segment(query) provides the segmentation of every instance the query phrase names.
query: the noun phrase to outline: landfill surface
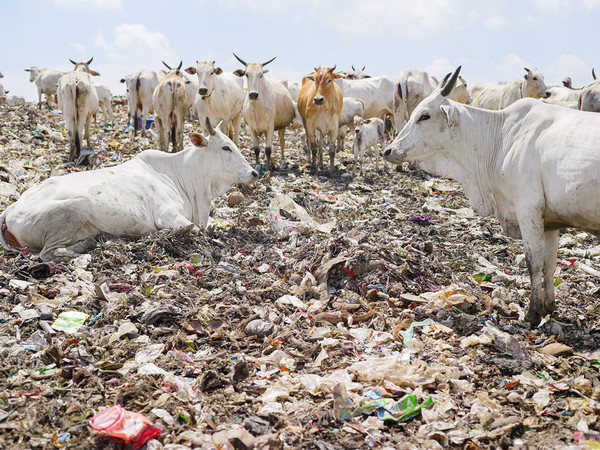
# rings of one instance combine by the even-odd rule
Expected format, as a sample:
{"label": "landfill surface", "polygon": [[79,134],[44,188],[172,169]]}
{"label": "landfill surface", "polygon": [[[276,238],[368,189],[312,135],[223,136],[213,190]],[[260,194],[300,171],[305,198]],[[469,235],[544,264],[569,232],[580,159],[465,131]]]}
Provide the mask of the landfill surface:
{"label": "landfill surface", "polygon": [[[336,173],[307,171],[303,129],[296,126],[286,131],[285,162],[274,142],[272,172],[265,172],[264,151],[259,181],[237,187],[213,201],[209,226],[197,234],[189,230],[163,230],[137,239],[100,235],[93,250],[70,261],[43,263],[37,255],[0,250],[0,448],[305,449],[533,448],[538,449],[599,448],[600,274],[600,246],[595,236],[572,229],[561,230],[556,276],[557,309],[534,330],[524,324],[530,286],[521,242],[505,236],[495,219],[474,214],[459,184],[405,166],[375,165],[375,153],[367,154],[363,175],[350,176],[354,162],[351,132],[336,157]],[[116,125],[105,125],[102,115],[92,127],[93,148],[77,167],[67,164],[68,144],[61,112],[32,104],[0,108],[0,202],[3,210],[31,186],[51,176],[118,164],[157,144],[155,130],[147,137],[133,137],[123,98],[116,97]],[[126,429],[136,420],[99,425],[112,412],[138,417],[147,435]],[[243,127],[239,149],[255,164],[249,134]],[[200,128],[188,120],[186,133]]]}

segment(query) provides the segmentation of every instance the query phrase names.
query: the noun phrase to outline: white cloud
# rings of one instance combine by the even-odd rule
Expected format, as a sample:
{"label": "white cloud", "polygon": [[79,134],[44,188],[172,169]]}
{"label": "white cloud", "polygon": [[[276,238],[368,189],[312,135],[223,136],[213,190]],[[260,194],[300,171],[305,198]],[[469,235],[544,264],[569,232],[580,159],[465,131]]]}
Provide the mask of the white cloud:
{"label": "white cloud", "polygon": [[452,64],[448,59],[440,58],[435,60],[424,69],[428,74],[435,76],[440,82],[446,74],[452,72],[456,69],[456,65]]}
{"label": "white cloud", "polygon": [[69,43],[68,45],[75,50],[76,53],[81,54],[82,54],[86,51],[87,47],[84,45],[80,43]]}
{"label": "white cloud", "polygon": [[113,33],[113,39],[111,43],[108,42],[101,31],[94,37],[94,45],[106,51],[109,59],[115,62],[128,62],[130,65],[137,64],[141,67],[145,65],[152,64],[163,60],[167,61],[176,58],[168,40],[165,35],[160,32],[151,31],[141,24],[122,24],[115,29]]}
{"label": "white cloud", "polygon": [[497,81],[501,81],[510,82],[516,79],[522,78],[525,73],[524,68],[527,67],[532,68],[536,67],[514,53],[510,53],[502,59],[500,63],[496,65]]}
{"label": "white cloud", "polygon": [[555,61],[548,65],[543,67],[543,71],[544,77],[547,84],[559,83],[567,76],[571,78],[574,87],[581,87],[587,85],[592,81],[591,68],[583,59],[575,55],[570,54],[566,55],[562,55]]}
{"label": "white cloud", "polygon": [[506,24],[505,19],[499,16],[492,16],[487,18],[486,18],[484,22],[484,26],[489,29],[498,29],[503,27]]}
{"label": "white cloud", "polygon": [[122,0],[51,0],[51,3],[56,6],[61,8],[70,9],[74,8],[81,9],[108,10],[122,10]]}

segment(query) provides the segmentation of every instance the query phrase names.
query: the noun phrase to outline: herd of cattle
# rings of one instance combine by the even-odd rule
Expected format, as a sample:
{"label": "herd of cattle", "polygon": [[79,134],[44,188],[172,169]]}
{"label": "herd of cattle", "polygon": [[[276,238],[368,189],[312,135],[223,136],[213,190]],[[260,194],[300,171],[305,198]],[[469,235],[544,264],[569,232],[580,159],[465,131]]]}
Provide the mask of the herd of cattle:
{"label": "herd of cattle", "polygon": [[[264,135],[267,170],[271,168],[271,152],[274,132],[278,130],[281,160],[284,161],[284,131],[293,121],[303,124],[306,132],[307,156],[312,170],[323,163],[323,148],[326,140],[329,145],[329,169],[333,172],[336,149],[340,148],[348,129],[355,129],[355,167],[360,156],[361,169],[365,150],[382,140],[380,117],[397,132],[401,130],[418,104],[443,83],[422,70],[410,69],[401,73],[396,80],[389,76],[367,76],[363,68],[343,73],[336,73],[334,68],[318,68],[303,77],[301,84],[263,76],[269,71],[265,67],[276,58],[260,63],[249,63],[234,55],[245,68],[226,73],[212,61],[198,61],[196,65],[182,70],[182,65],[158,72],[142,69],[123,77],[120,81],[126,85],[129,117],[135,134],[144,134],[146,119],[154,112],[160,150],[180,151],[183,147],[183,124],[189,112],[206,132],[206,119],[230,136],[237,146],[242,118],[248,126],[257,165],[260,161],[259,138]],[[37,88],[40,108],[43,94],[48,98],[55,94],[63,112],[69,137],[70,162],[76,160],[81,150],[81,140],[85,134],[90,147],[90,120],[99,108],[114,125],[110,90],[104,85],[93,83],[90,77],[100,75],[90,68],[93,58],[85,63],[71,61],[74,65],[73,71],[66,73],[50,69],[26,68]],[[543,76],[537,69],[526,69],[524,79],[497,85],[476,82],[468,85],[460,75],[449,96],[450,100],[486,109],[501,110],[523,97],[541,98],[550,103],[575,109],[600,112],[600,79],[580,90],[562,86],[546,86]],[[0,84],[0,105],[8,100]],[[18,97],[9,97],[8,103],[18,101]],[[247,80],[245,90],[243,77]]]}
{"label": "herd of cattle", "polygon": [[[572,226],[594,233],[600,232],[600,113],[600,79],[579,90],[561,86],[547,86],[540,71],[527,69],[524,78],[507,84],[466,83],[457,70],[440,82],[425,72],[413,69],[402,72],[396,81],[387,76],[367,77],[361,69],[342,75],[333,68],[318,68],[303,77],[301,84],[263,77],[273,59],[262,63],[248,63],[235,55],[244,68],[229,74],[207,60],[185,70],[192,78],[181,72],[182,63],[160,74],[145,69],[123,77],[134,134],[145,131],[146,117],[154,111],[161,151],[146,151],[120,166],[51,178],[31,189],[0,215],[0,244],[15,251],[27,247],[40,253],[43,260],[75,255],[96,234],[137,235],[164,228],[201,227],[207,223],[211,199],[227,190],[233,183],[253,181],[259,176],[237,149],[242,117],[250,131],[257,165],[259,161],[259,136],[265,135],[266,168],[270,168],[273,133],[279,131],[282,164],[284,159],[284,128],[299,119],[306,130],[307,156],[312,170],[323,163],[323,141],[327,140],[332,173],[337,149],[348,127],[354,127],[355,167],[359,156],[361,172],[364,150],[380,141],[383,149],[384,115],[398,134],[383,153],[384,159],[397,164],[407,161],[429,172],[459,180],[476,212],[497,217],[508,235],[522,238],[532,285],[528,322],[535,325],[554,308],[554,281],[559,229]],[[29,71],[38,88],[40,108],[42,94],[56,94],[69,134],[70,160],[79,156],[83,127],[90,146],[90,119],[99,107],[102,89],[91,83],[91,61],[74,63],[74,70],[66,74],[33,67]],[[188,136],[193,146],[183,151],[183,121],[191,110],[208,137],[193,133]],[[103,103],[110,108],[110,93]]]}

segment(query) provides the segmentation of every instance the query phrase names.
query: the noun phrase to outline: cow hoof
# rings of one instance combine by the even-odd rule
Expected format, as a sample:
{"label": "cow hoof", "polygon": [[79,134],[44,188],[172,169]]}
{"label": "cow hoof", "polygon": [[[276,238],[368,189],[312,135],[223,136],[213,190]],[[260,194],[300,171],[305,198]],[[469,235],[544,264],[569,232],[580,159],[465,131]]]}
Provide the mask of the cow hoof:
{"label": "cow hoof", "polygon": [[524,322],[529,323],[531,327],[532,328],[537,327],[541,321],[541,316],[540,314],[536,314],[529,311],[525,318]]}

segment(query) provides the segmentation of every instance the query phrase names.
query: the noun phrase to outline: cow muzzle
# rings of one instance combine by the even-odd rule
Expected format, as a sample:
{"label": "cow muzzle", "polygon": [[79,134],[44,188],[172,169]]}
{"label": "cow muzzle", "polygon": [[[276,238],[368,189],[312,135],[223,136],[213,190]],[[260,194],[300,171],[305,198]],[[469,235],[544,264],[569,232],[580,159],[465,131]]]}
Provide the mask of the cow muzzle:
{"label": "cow muzzle", "polygon": [[319,105],[325,104],[324,103],[324,97],[314,97],[313,99],[313,103]]}
{"label": "cow muzzle", "polygon": [[208,93],[208,89],[206,88],[199,88],[198,90],[198,94],[202,95],[206,95]]}
{"label": "cow muzzle", "polygon": [[252,91],[253,92],[249,92],[248,95],[249,99],[254,100],[258,99],[259,95],[258,92]]}

